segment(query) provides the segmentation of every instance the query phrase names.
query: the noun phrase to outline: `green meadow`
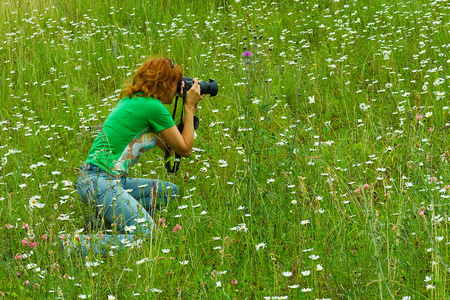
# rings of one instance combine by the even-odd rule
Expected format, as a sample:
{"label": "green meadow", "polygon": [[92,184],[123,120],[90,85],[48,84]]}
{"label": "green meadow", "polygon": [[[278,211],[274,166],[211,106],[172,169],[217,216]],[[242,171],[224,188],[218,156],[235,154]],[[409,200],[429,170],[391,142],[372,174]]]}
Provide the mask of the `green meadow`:
{"label": "green meadow", "polygon": [[[450,169],[450,102],[450,6],[449,1],[287,0],[262,1],[226,0],[82,1],[2,0],[0,11],[0,266],[0,299],[432,299],[450,299]],[[106,256],[90,252],[86,257],[61,250],[61,236],[90,232],[83,226],[91,211],[79,200],[75,186],[78,174],[75,169],[82,165],[104,119],[119,101],[119,93],[143,61],[150,56],[165,56],[181,66],[185,76],[206,80],[213,78],[219,83],[218,95],[203,99],[197,114],[200,120],[192,156],[181,161],[181,170],[173,176],[165,171],[163,154],[158,148],[144,155],[128,176],[160,179],[177,183],[182,193],[154,216],[158,226],[151,237],[145,237],[124,251],[112,247]]]}

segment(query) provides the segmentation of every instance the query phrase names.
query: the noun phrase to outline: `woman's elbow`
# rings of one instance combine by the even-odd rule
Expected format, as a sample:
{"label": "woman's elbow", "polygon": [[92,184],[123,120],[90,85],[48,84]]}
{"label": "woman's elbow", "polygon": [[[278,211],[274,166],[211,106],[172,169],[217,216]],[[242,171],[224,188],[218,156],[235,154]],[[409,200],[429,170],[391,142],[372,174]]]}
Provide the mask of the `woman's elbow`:
{"label": "woman's elbow", "polygon": [[180,151],[180,153],[178,153],[181,157],[186,158],[190,157],[191,156],[193,151],[191,150],[193,149],[182,149],[184,150]]}

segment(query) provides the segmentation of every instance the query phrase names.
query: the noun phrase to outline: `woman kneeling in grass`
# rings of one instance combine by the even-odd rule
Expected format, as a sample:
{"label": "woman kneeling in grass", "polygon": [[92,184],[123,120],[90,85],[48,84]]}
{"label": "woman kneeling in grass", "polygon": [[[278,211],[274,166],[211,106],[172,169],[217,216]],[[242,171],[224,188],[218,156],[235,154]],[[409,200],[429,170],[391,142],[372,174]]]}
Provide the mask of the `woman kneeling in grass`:
{"label": "woman kneeling in grass", "polygon": [[63,244],[80,245],[83,255],[90,247],[96,253],[105,251],[99,248],[109,246],[118,247],[131,245],[134,234],[139,232],[149,237],[156,224],[151,216],[155,210],[166,205],[168,198],[172,198],[178,194],[178,187],[172,183],[148,179],[127,177],[129,168],[139,160],[143,153],[152,149],[155,145],[164,151],[169,147],[184,158],[191,155],[194,143],[194,115],[200,100],[204,98],[200,93],[200,86],[196,80],[187,93],[184,103],[185,114],[183,131],[180,133],[164,104],[171,104],[177,92],[177,84],[184,78],[180,66],[174,65],[171,59],[163,58],[155,58],[147,61],[139,68],[131,83],[124,88],[120,95],[122,99],[110,113],[104,123],[101,131],[95,140],[79,176],[77,184],[77,190],[83,202],[95,210],[97,214],[116,228],[119,234],[95,236],[79,234]]}

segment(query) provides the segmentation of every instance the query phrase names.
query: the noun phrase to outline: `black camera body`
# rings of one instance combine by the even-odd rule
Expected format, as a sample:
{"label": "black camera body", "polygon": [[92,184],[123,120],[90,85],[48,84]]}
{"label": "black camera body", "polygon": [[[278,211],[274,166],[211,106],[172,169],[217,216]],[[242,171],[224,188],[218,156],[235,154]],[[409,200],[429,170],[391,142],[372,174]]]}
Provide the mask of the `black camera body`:
{"label": "black camera body", "polygon": [[[200,88],[200,93],[201,95],[206,94],[210,95],[211,97],[215,96],[218,92],[218,85],[217,81],[213,79],[209,79],[209,81],[201,81],[199,82]],[[179,82],[178,81],[177,88],[177,93],[181,95],[181,91],[182,83],[180,82],[185,82],[184,89],[186,91],[187,91],[191,88],[194,83],[193,79],[188,77],[183,77],[182,81]]]}

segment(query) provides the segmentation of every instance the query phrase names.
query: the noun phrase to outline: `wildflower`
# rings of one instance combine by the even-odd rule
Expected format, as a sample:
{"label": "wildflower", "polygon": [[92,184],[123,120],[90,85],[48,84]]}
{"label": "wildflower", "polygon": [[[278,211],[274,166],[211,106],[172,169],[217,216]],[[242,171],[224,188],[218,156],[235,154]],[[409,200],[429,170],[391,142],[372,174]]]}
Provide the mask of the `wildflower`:
{"label": "wildflower", "polygon": [[303,276],[308,276],[312,273],[308,270],[304,271],[301,272]]}
{"label": "wildflower", "polygon": [[322,271],[323,269],[322,265],[320,264],[319,263],[316,267],[317,272],[318,271]]}
{"label": "wildflower", "polygon": [[305,225],[310,223],[310,221],[308,220],[303,220],[302,222],[301,220],[301,225]]}
{"label": "wildflower", "polygon": [[237,285],[238,283],[239,282],[235,279],[231,280],[231,282],[233,285]]}
{"label": "wildflower", "polygon": [[370,105],[366,105],[365,103],[361,103],[359,106],[360,109],[364,111],[365,111],[370,108]]}
{"label": "wildflower", "polygon": [[173,229],[173,232],[176,233],[180,231],[182,227],[181,226],[177,224]]}
{"label": "wildflower", "polygon": [[310,255],[309,258],[313,260],[316,260],[321,257],[318,256],[316,255]]}
{"label": "wildflower", "polygon": [[14,227],[14,226],[10,224],[6,224],[5,226],[9,231],[9,229],[13,229]]}
{"label": "wildflower", "polygon": [[309,99],[309,103],[311,104],[315,103],[315,96],[313,95],[314,96],[309,96],[308,99]]}
{"label": "wildflower", "polygon": [[425,117],[429,118],[430,117],[433,115],[433,112],[427,112],[425,115]]}
{"label": "wildflower", "polygon": [[170,252],[170,249],[162,249],[162,252],[166,254]]}
{"label": "wildflower", "polygon": [[257,245],[255,245],[257,251],[259,251],[260,248],[266,248],[266,244],[265,243],[261,243]]}
{"label": "wildflower", "polygon": [[45,204],[39,203],[37,200],[41,198],[41,196],[34,196],[30,198],[29,203],[30,208],[36,208],[34,207],[41,208],[45,206]]}
{"label": "wildflower", "polygon": [[282,272],[282,275],[286,277],[290,277],[294,274],[292,272],[286,271],[287,272]]}
{"label": "wildflower", "polygon": [[125,226],[124,230],[127,232],[134,232],[132,231],[136,230],[136,226],[132,225],[130,226]]}
{"label": "wildflower", "polygon": [[246,58],[248,58],[254,55],[249,51],[245,51],[243,54],[242,52],[242,56]]}
{"label": "wildflower", "polygon": [[158,222],[162,227],[166,227],[165,220],[165,219],[160,218],[158,221]]}
{"label": "wildflower", "polygon": [[426,209],[424,207],[419,213],[420,216],[424,216],[425,212]]}
{"label": "wildflower", "polygon": [[89,261],[85,263],[85,266],[88,268],[93,266],[96,267],[94,266],[99,266],[99,263],[97,262],[89,262]]}
{"label": "wildflower", "polygon": [[143,263],[148,261],[150,259],[146,258],[143,258],[143,259],[136,262],[136,265],[140,265],[143,264]]}
{"label": "wildflower", "polygon": [[216,287],[221,287],[222,285],[220,281],[217,281],[216,283]]}
{"label": "wildflower", "polygon": [[430,284],[429,283],[426,287],[427,290],[432,289],[434,289],[436,287]]}
{"label": "wildflower", "polygon": [[445,79],[441,78],[439,78],[435,81],[434,81],[433,85],[437,86],[440,85],[445,82]]}
{"label": "wildflower", "polygon": [[[228,230],[236,231],[240,231],[242,230],[247,231],[248,229],[246,228],[246,224],[245,223],[241,224],[238,224],[238,226],[233,227]],[[242,225],[244,226],[241,226]]]}
{"label": "wildflower", "polygon": [[111,300],[115,300],[116,298],[116,297],[112,295],[108,295],[108,298],[106,299]]}
{"label": "wildflower", "polygon": [[292,286],[288,286],[288,288],[292,289],[296,289],[300,286],[298,285],[290,285]]}
{"label": "wildflower", "polygon": [[222,159],[218,161],[219,165],[219,167],[227,167],[228,165],[228,164],[224,159],[223,161]]}
{"label": "wildflower", "polygon": [[35,234],[34,234],[33,230],[29,229],[28,231],[27,229],[27,234],[30,239],[34,239],[35,238]]}
{"label": "wildflower", "polygon": [[365,189],[370,187],[370,185],[366,183],[367,184],[364,184],[362,188]]}
{"label": "wildflower", "polygon": [[29,242],[29,246],[32,248],[38,247],[37,246],[37,242],[35,241],[31,241],[33,242]]}
{"label": "wildflower", "polygon": [[189,263],[189,261],[185,260],[186,261],[182,261],[178,262],[182,265],[185,265]]}

